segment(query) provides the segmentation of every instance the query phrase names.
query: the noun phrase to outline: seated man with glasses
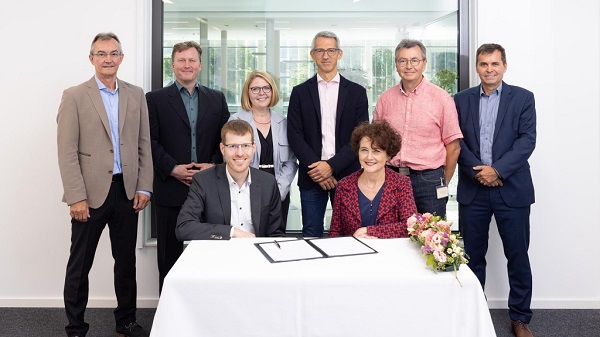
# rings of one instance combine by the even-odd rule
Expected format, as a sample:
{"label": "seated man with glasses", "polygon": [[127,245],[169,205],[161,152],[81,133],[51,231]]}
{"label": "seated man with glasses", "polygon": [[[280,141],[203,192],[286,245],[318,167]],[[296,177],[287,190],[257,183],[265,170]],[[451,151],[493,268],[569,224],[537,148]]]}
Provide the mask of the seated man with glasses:
{"label": "seated man with glasses", "polygon": [[448,198],[448,185],[454,173],[460,151],[460,140],[463,136],[459,127],[456,107],[449,93],[443,89],[427,81],[423,75],[427,65],[426,48],[420,41],[405,39],[400,42],[395,51],[396,69],[401,79],[400,83],[382,93],[378,99],[373,115],[373,120],[386,120],[400,134],[402,141],[402,149],[396,154],[392,154],[387,166],[396,171],[410,177],[418,213],[433,213],[442,217],[446,217],[446,205]]}
{"label": "seated man with glasses", "polygon": [[248,122],[240,120],[231,120],[224,125],[221,131],[220,149],[225,163],[219,164],[194,174],[187,199],[183,205],[177,220],[176,235],[179,241],[214,239],[218,240],[242,237],[254,237],[283,236],[280,227],[282,219],[280,195],[275,177],[271,174],[249,167],[256,149],[253,130]]}

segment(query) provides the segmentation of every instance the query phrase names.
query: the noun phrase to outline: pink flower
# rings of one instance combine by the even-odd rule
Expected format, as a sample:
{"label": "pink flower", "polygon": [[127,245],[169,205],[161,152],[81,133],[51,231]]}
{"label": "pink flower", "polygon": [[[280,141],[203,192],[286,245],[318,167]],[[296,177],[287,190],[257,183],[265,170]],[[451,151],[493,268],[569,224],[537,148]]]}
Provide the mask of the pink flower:
{"label": "pink flower", "polygon": [[415,215],[413,215],[407,219],[407,226],[410,227],[414,227],[415,224],[417,224],[417,219]]}
{"label": "pink flower", "polygon": [[443,263],[445,263],[447,259],[447,258],[446,254],[442,251],[437,250],[433,251],[433,255],[436,261]]}

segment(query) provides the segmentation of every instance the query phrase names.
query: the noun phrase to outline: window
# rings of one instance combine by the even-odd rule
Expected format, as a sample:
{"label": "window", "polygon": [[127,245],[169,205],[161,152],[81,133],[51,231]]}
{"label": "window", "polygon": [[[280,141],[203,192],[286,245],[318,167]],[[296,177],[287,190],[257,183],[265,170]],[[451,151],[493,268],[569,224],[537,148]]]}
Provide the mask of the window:
{"label": "window", "polygon": [[[316,32],[323,30],[333,31],[340,37],[343,56],[338,65],[341,74],[367,88],[371,115],[380,93],[399,82],[394,63],[394,49],[402,38],[420,39],[427,48],[428,61],[425,77],[452,93],[458,92],[461,75],[465,78],[463,86],[468,86],[468,67],[464,67],[464,74],[460,73],[459,61],[460,49],[459,31],[467,32],[466,23],[459,30],[459,6],[467,6],[464,0],[409,1],[405,0],[332,0],[328,1],[306,0],[300,2],[227,0],[154,0],[154,12],[160,11],[161,16],[155,15],[153,39],[153,89],[172,83],[171,48],[177,42],[192,40],[198,42],[203,48],[202,62],[203,66],[198,79],[201,84],[224,92],[231,112],[236,112],[240,106],[241,89],[248,73],[255,69],[266,70],[274,76],[279,86],[281,100],[276,109],[285,115],[292,88],[315,74],[316,68],[309,55],[311,41]],[[294,182],[287,230],[301,229],[299,192]],[[452,179],[454,183],[450,188],[451,196],[448,208],[448,218],[457,224],[456,179]]]}

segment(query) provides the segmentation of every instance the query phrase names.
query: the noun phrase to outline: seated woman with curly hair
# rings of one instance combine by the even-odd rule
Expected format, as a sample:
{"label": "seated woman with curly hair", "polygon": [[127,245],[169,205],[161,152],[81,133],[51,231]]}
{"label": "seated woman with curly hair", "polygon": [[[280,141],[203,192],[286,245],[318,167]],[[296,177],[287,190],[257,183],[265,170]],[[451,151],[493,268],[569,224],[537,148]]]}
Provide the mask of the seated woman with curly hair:
{"label": "seated woman with curly hair", "polygon": [[376,121],[370,124],[366,122],[358,126],[352,133],[351,144],[352,148],[357,154],[362,169],[340,180],[336,189],[329,233],[329,237],[346,236],[352,235],[359,238],[399,238],[408,237],[406,219],[417,212],[412,190],[410,178],[393,171],[385,166],[387,161],[400,150],[401,142],[400,137],[392,127],[385,121]]}

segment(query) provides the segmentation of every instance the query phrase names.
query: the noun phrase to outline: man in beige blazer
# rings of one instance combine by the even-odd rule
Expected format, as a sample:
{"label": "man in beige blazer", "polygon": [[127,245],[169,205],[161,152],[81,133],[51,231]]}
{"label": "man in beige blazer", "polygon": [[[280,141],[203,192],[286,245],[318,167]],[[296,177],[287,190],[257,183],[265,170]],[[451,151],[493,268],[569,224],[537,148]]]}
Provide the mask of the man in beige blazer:
{"label": "man in beige blazer", "polygon": [[57,117],[58,128],[57,137],[59,167],[64,189],[63,201],[69,205],[72,228],[70,255],[67,266],[64,293],[65,308],[69,323],[65,329],[68,336],[85,336],[90,326],[83,320],[89,291],[88,276],[102,231],[108,223],[112,253],[115,260],[114,281],[118,305],[114,312],[117,336],[148,336],[148,332],[136,323],[136,288],[135,249],[137,234],[138,212],[145,208],[149,201],[152,190],[153,169],[151,155],[148,113],[144,93],[141,88],[117,79],[117,71],[123,59],[121,44],[117,36],[111,33],[100,33],[93,39],[89,58],[95,69],[95,76],[88,81],[64,91]]}

